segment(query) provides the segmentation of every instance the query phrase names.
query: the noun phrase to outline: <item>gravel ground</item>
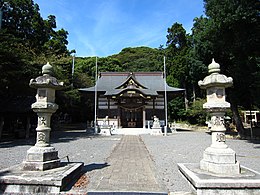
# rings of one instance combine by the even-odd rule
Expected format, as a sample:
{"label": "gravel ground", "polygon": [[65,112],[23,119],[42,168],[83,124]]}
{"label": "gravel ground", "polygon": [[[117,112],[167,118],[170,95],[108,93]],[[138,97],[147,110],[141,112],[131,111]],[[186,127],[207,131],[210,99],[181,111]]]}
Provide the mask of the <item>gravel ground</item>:
{"label": "gravel ground", "polygon": [[[192,191],[186,180],[181,175],[178,171],[177,163],[197,163],[202,159],[203,151],[206,148],[211,145],[211,138],[209,134],[202,132],[181,131],[165,137],[161,136],[141,135],[143,140],[155,163],[157,169],[157,173],[166,187],[170,192],[187,191]],[[61,132],[52,132],[52,144],[59,152],[59,157],[64,161],[68,160],[64,157],[68,155],[70,162],[84,162],[85,168],[87,172],[87,177],[91,179],[96,172],[100,170],[105,164],[107,158],[111,153],[116,144],[119,143],[121,136],[117,135],[109,137],[103,137],[99,136],[95,137],[87,135],[84,131]],[[32,139],[0,142],[0,169],[6,168],[10,166],[18,164],[22,162],[26,156],[26,152],[30,147],[34,145],[35,138],[30,138]],[[227,139],[226,143],[237,153],[237,159],[242,165],[260,172],[260,141],[255,141],[251,142],[244,140]]]}
{"label": "gravel ground", "polygon": [[[177,132],[165,137],[163,136],[157,136],[143,135],[142,138],[154,161],[155,162],[158,173],[161,177],[164,184],[170,192],[187,191],[192,191],[192,190],[187,181],[182,176],[179,172],[177,167],[177,163],[199,163],[202,158],[204,149],[210,146],[211,142],[211,137],[209,134],[202,132]],[[255,141],[251,142],[244,140],[227,139],[226,143],[229,147],[235,151],[237,155],[237,160],[242,164],[240,165],[245,166],[254,170],[260,172],[260,141]]]}
{"label": "gravel ground", "polygon": [[[87,177],[91,179],[95,172],[104,167],[106,162],[106,158],[109,156],[113,149],[120,140],[121,136],[104,137],[100,136],[96,136],[94,137],[86,134],[85,131],[79,130],[80,131],[53,132],[51,136],[51,145],[55,147],[59,152],[59,158],[63,161],[67,162],[66,156],[68,156],[70,162],[84,162],[84,168],[87,173]],[[8,141],[0,142],[0,169],[6,168],[21,163],[26,157],[26,151],[35,144],[35,138],[31,138],[27,140],[21,139],[22,140]]]}

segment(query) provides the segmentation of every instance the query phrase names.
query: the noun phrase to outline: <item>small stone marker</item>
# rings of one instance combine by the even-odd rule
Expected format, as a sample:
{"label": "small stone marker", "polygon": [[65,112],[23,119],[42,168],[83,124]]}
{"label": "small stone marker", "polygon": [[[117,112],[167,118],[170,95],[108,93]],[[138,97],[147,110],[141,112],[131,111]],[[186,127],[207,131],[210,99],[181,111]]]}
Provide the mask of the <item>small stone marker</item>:
{"label": "small stone marker", "polygon": [[103,121],[102,125],[100,127],[100,135],[109,136],[111,136],[111,126],[109,125],[109,121],[108,116],[106,116]]}
{"label": "small stone marker", "polygon": [[151,135],[162,135],[161,127],[159,119],[157,116],[154,116],[153,126],[152,127],[151,131]]}

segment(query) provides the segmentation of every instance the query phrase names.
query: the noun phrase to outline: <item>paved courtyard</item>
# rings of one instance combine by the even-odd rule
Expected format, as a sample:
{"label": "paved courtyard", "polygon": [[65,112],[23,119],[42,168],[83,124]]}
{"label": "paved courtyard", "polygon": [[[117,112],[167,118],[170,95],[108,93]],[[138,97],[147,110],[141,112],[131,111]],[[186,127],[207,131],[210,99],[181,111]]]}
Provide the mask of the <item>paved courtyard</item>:
{"label": "paved courtyard", "polygon": [[[51,138],[52,144],[59,152],[59,157],[64,161],[70,160],[72,162],[84,162],[84,174],[76,184],[65,193],[79,193],[84,194],[88,191],[116,190],[125,191],[147,191],[160,192],[167,191],[179,194],[182,192],[190,192],[191,188],[178,171],[177,163],[198,163],[202,158],[203,150],[210,145],[211,141],[210,135],[201,131],[196,132],[188,131],[182,131],[165,136],[153,136],[149,135],[133,136],[129,136],[115,135],[110,137],[92,136],[87,135],[84,131],[78,130],[66,132],[53,132]],[[226,143],[237,153],[237,159],[242,165],[260,172],[260,141],[254,141],[227,139]],[[34,144],[34,138],[26,140],[5,141],[0,143],[0,169],[15,165],[22,162],[26,155],[26,151]]]}

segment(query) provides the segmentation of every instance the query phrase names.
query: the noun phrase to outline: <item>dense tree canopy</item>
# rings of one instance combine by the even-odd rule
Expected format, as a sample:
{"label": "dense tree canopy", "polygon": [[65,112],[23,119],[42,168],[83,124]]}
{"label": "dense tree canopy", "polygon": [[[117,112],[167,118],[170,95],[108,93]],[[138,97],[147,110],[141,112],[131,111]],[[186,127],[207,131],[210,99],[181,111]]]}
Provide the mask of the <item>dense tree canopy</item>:
{"label": "dense tree canopy", "polygon": [[[200,124],[205,113],[194,112],[204,100],[196,98],[204,98],[205,94],[196,83],[207,75],[207,67],[213,57],[221,66],[221,72],[234,78],[234,87],[228,90],[228,99],[232,104],[232,109],[238,129],[244,131],[239,117],[238,108],[251,109],[260,107],[260,62],[259,53],[260,49],[259,36],[260,26],[259,22],[260,4],[259,0],[204,0],[205,10],[205,16],[195,17],[191,35],[187,33],[182,24],[176,22],[167,29],[166,35],[167,41],[165,47],[153,48],[145,47],[125,48],[119,53],[107,57],[97,58],[98,71],[163,71],[163,57],[166,55],[167,81],[170,85],[186,89],[185,100],[178,98],[169,103],[170,119],[181,119],[185,120],[187,116],[193,119],[198,118]],[[96,63],[96,57],[75,57],[75,71],[72,76],[72,51],[67,50],[67,40],[68,32],[64,29],[56,29],[56,16],[50,15],[47,19],[43,19],[39,13],[40,7],[31,0],[5,0],[5,5],[0,1],[3,12],[3,17],[0,32],[0,99],[20,95],[34,95],[34,92],[27,86],[30,79],[39,76],[42,65],[49,61],[55,68],[56,78],[65,81],[67,88],[58,94],[58,105],[67,112],[78,110],[83,106],[77,88],[93,86],[95,81]]]}
{"label": "dense tree canopy", "polygon": [[68,33],[65,29],[56,30],[56,20],[55,16],[51,15],[46,19],[42,18],[39,12],[39,6],[31,0],[5,0],[4,3],[0,0],[0,5],[2,13],[2,17],[0,33],[0,101],[7,99],[12,99],[21,96],[35,96],[35,91],[30,88],[28,84],[31,78],[35,78],[41,74],[41,67],[49,61],[54,65],[57,77],[69,83],[70,79],[68,72],[71,72],[71,62],[67,46],[68,43],[67,38]]}
{"label": "dense tree canopy", "polygon": [[221,66],[221,71],[228,76],[232,76],[234,80],[234,87],[228,91],[229,99],[231,103],[235,121],[238,129],[243,133],[243,127],[237,110],[238,106],[242,106],[246,109],[251,109],[253,105],[260,107],[259,106],[259,102],[256,101],[256,93],[259,89],[259,73],[260,69],[259,58],[260,45],[259,41],[260,19],[260,2],[257,0],[236,0],[232,1],[226,0],[222,1],[212,0],[204,0],[205,4],[205,11],[206,17],[196,18],[194,23],[193,32],[195,51],[197,57],[206,64],[209,64],[213,57]]}

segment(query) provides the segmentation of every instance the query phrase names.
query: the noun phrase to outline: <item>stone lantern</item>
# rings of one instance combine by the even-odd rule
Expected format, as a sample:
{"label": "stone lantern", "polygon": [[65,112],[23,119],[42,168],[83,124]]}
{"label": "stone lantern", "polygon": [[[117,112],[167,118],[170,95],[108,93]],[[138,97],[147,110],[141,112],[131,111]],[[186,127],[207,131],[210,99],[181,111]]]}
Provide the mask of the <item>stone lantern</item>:
{"label": "stone lantern", "polygon": [[210,75],[204,78],[204,80],[197,82],[202,89],[206,89],[207,95],[207,102],[202,106],[211,114],[211,130],[212,144],[203,151],[203,159],[198,163],[178,163],[178,167],[181,173],[193,187],[194,192],[199,195],[211,195],[215,194],[222,195],[230,194],[235,195],[246,195],[259,194],[260,186],[260,174],[253,170],[240,165],[236,160],[236,152],[227,146],[225,136],[224,116],[226,109],[230,107],[230,103],[226,102],[225,88],[232,86],[233,79],[222,74],[220,74],[220,65],[213,60],[212,62],[208,67]]}
{"label": "stone lantern", "polygon": [[236,153],[232,149],[227,146],[225,137],[225,133],[226,129],[224,125],[224,117],[226,110],[230,105],[226,100],[225,88],[232,86],[233,82],[233,79],[222,74],[220,74],[220,65],[213,60],[211,64],[208,66],[209,76],[205,77],[203,81],[199,81],[198,83],[201,88],[206,90],[207,98],[207,102],[203,106],[204,109],[208,110],[211,116],[211,124],[212,142],[211,146],[206,149],[203,154],[203,158],[200,163],[200,169],[210,172],[218,174],[222,174],[235,175],[240,173],[240,166],[236,159]]}
{"label": "stone lantern", "polygon": [[50,127],[51,115],[58,109],[58,105],[55,102],[55,90],[61,89],[63,86],[63,82],[59,83],[56,78],[52,76],[52,66],[48,63],[42,67],[42,72],[43,76],[40,76],[35,79],[31,79],[29,84],[32,88],[36,88],[37,90],[36,98],[36,102],[31,105],[33,111],[37,113],[38,117],[38,124],[36,130],[37,133],[36,144],[27,151],[27,155],[26,159],[23,163],[23,169],[26,170],[37,171],[41,171],[58,167],[60,164],[60,160],[58,157],[58,152],[54,147],[50,146],[49,140],[51,128]]}
{"label": "stone lantern", "polygon": [[27,151],[26,159],[22,163],[0,171],[0,193],[4,191],[4,194],[59,194],[64,189],[68,189],[68,186],[72,186],[74,182],[78,179],[81,174],[83,163],[79,162],[62,162],[58,157],[58,151],[49,144],[51,127],[50,127],[51,115],[58,109],[58,105],[55,102],[55,90],[63,88],[63,83],[58,82],[56,78],[52,76],[52,66],[48,63],[42,67],[42,71],[43,75],[38,77],[35,79],[31,79],[29,85],[32,87],[37,89],[36,102],[32,104],[32,110],[38,114],[38,124],[36,130],[37,133],[36,144]]}

